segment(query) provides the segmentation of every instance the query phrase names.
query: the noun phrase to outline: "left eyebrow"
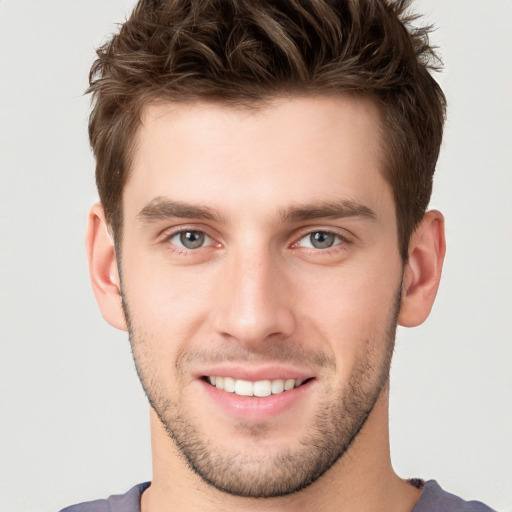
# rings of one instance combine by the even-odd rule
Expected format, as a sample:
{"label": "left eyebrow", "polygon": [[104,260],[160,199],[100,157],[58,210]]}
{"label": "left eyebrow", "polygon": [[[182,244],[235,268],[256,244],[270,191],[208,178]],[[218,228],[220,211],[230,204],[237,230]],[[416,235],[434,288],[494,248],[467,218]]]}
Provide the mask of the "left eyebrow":
{"label": "left eyebrow", "polygon": [[291,208],[282,213],[282,217],[285,222],[300,222],[324,218],[327,219],[337,219],[351,217],[359,217],[374,220],[377,218],[376,212],[364,204],[351,200],[341,200],[343,201],[321,203],[302,206]]}

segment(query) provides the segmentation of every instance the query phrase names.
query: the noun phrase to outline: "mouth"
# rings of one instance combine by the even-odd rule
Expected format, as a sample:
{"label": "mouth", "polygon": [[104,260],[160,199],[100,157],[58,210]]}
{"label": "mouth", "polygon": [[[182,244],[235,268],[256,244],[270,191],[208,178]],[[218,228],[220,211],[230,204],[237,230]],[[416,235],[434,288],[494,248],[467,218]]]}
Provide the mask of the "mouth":
{"label": "mouth", "polygon": [[241,420],[245,423],[268,421],[276,421],[280,418],[285,422],[305,408],[309,408],[315,394],[316,375],[312,375],[300,369],[296,370],[291,368],[271,366],[255,368],[249,368],[236,365],[230,368],[211,368],[205,371],[198,379],[205,393],[207,407],[214,406],[215,410],[221,410],[231,419]]}
{"label": "mouth", "polygon": [[249,397],[265,397],[282,394],[297,388],[312,379],[279,379],[251,381],[225,376],[206,376],[202,378],[212,386],[220,390],[240,396]]}

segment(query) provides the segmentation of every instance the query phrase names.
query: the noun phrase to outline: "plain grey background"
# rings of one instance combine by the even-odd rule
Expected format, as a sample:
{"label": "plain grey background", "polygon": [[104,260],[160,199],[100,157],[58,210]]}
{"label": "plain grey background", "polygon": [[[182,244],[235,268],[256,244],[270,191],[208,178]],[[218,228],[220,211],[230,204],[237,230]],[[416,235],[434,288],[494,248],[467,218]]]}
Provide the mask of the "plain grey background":
{"label": "plain grey background", "polygon": [[[96,198],[93,177],[94,164],[88,145],[86,130],[89,99],[82,97],[95,48],[131,10],[133,0],[0,0],[0,511],[5,512],[54,511],[72,503],[124,492],[135,483],[152,479],[147,406],[133,367],[126,334],[114,330],[101,319],[89,286],[83,242],[87,210]],[[432,37],[439,45],[447,68],[439,78],[449,100],[449,114],[432,206],[446,213],[448,250],[442,284],[431,318],[417,329],[400,329],[392,374],[391,414],[391,448],[395,469],[404,477],[436,478],[446,489],[468,498],[477,498],[502,511],[512,511],[512,141],[512,0],[424,0],[414,3],[438,29]]]}

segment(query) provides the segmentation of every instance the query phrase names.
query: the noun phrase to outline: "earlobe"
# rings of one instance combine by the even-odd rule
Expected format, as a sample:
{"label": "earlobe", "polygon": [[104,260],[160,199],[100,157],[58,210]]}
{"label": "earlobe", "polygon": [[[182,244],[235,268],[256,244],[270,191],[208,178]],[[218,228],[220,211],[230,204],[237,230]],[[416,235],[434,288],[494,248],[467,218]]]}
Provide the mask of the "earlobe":
{"label": "earlobe", "polygon": [[426,213],[422,221],[412,236],[409,246],[409,258],[405,268],[402,289],[402,298],[398,321],[400,325],[407,327],[417,326],[424,322],[429,315],[437,293],[446,249],[444,230],[444,218],[440,212],[433,210]]}
{"label": "earlobe", "polygon": [[91,281],[94,293],[102,314],[107,322],[118,329],[127,330],[120,291],[120,282],[115,250],[114,242],[109,230],[101,204],[97,203],[91,209],[89,213],[86,240],[86,247]]}

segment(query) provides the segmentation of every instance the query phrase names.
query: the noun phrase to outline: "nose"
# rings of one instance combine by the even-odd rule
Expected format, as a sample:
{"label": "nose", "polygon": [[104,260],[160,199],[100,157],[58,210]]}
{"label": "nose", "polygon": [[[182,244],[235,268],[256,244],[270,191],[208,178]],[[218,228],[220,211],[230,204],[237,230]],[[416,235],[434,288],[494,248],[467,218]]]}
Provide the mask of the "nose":
{"label": "nose", "polygon": [[218,301],[214,308],[214,322],[216,331],[223,336],[231,338],[250,349],[271,338],[279,337],[283,338],[288,337],[293,333],[296,323],[291,305],[293,301],[289,284],[283,264],[279,262],[268,253],[263,251],[250,254],[232,254],[225,263],[223,275],[218,285]]}

